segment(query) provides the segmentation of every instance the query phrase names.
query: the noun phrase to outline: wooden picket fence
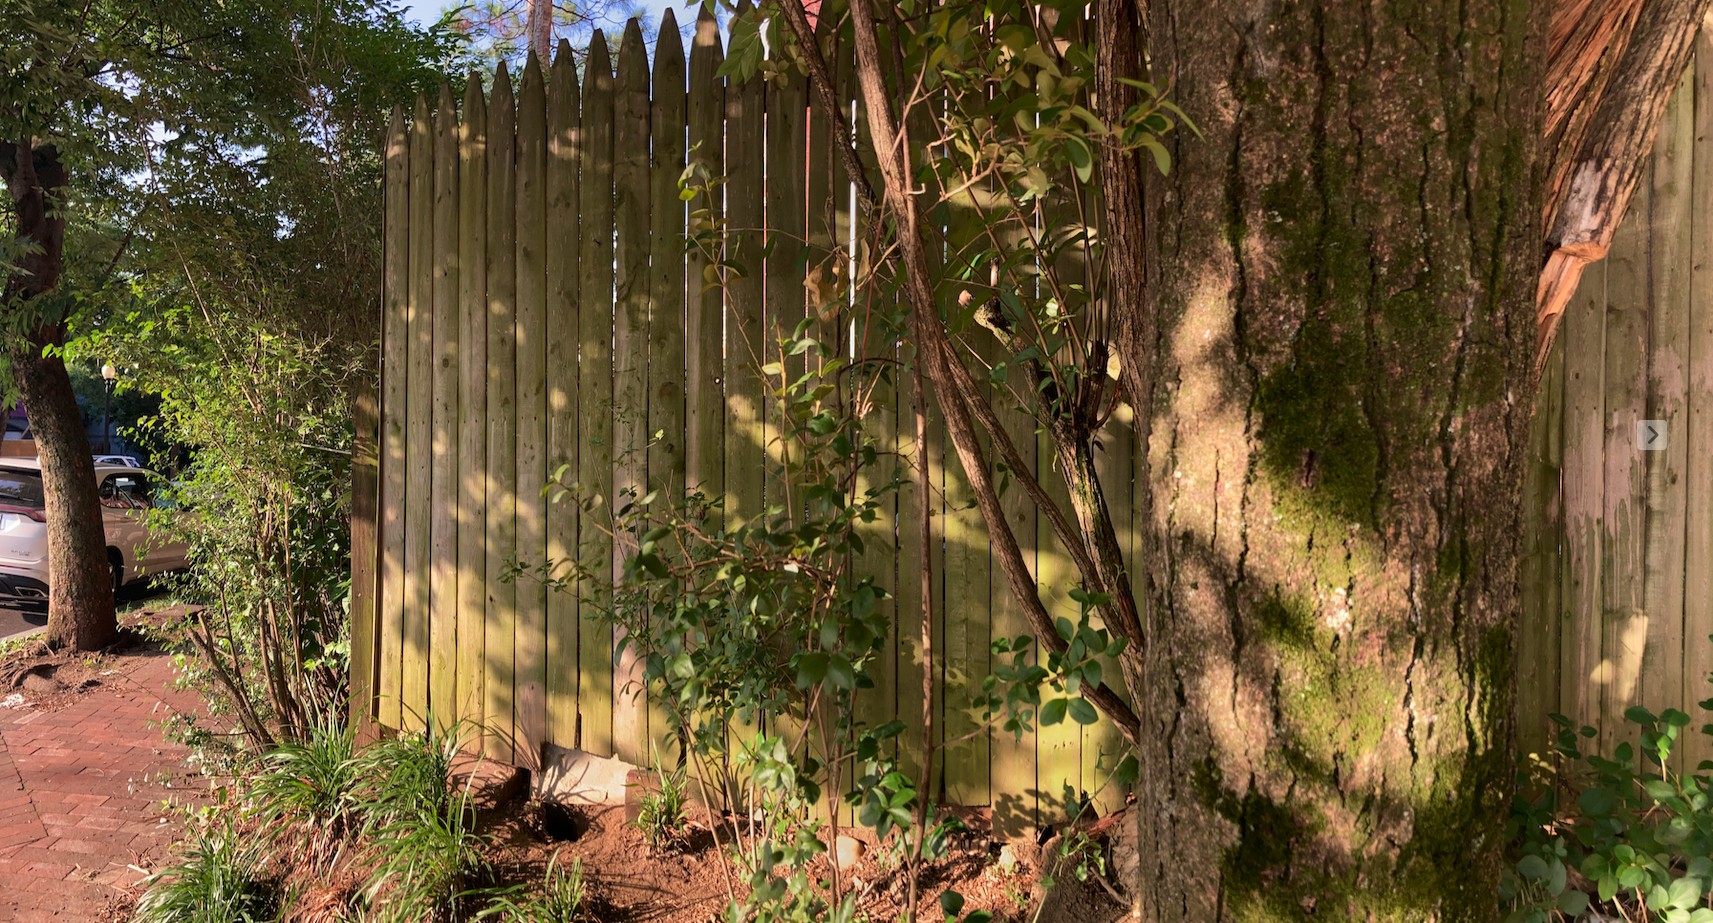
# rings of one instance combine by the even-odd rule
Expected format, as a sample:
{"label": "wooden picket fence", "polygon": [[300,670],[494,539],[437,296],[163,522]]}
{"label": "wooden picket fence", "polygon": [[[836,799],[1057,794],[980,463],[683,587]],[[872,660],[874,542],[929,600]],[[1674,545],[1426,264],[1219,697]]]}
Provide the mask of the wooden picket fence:
{"label": "wooden picket fence", "polygon": [[[358,708],[392,729],[465,718],[483,725],[489,754],[535,767],[548,744],[648,763],[652,743],[672,731],[635,693],[635,663],[615,661],[612,631],[581,615],[574,597],[499,578],[511,556],[531,565],[575,555],[588,567],[620,565],[610,541],[568,503],[548,503],[541,488],[561,465],[610,501],[629,487],[681,491],[688,485],[725,498],[728,517],[756,516],[779,491],[769,464],[770,425],[753,358],[767,341],[806,317],[805,270],[845,259],[862,226],[847,179],[801,78],[731,84],[715,75],[723,56],[717,27],[703,14],[687,62],[669,10],[650,63],[641,29],[629,24],[614,62],[599,31],[579,68],[565,45],[548,69],[531,60],[516,87],[501,68],[488,95],[473,78],[458,102],[449,88],[394,117],[386,145],[382,377],[372,430],[360,421],[358,459],[373,458],[373,523],[355,531],[354,678]],[[929,418],[932,484],[909,484],[875,526],[859,566],[893,592],[887,607],[898,625],[858,713],[871,726],[902,716],[918,731],[898,747],[908,762],[919,759],[923,660],[916,635],[921,568],[932,572],[940,739],[958,739],[977,726],[967,703],[990,668],[990,641],[1028,632],[1023,611],[1010,595],[939,419]],[[1003,731],[976,735],[945,750],[932,788],[949,803],[993,806],[1000,828],[1025,829],[1055,810],[1066,784],[1113,806],[1124,794],[1102,784],[1123,753],[1121,736],[1105,722],[1083,728],[1069,722],[1016,739]],[[751,271],[724,289],[703,287],[704,259],[687,251],[679,178],[690,150],[725,182],[724,216]],[[1074,567],[1016,489],[1003,499],[1054,613],[1076,617]],[[1123,408],[1103,438],[1102,479],[1122,534],[1131,536],[1133,452]],[[911,458],[917,437],[908,389],[884,387],[867,425],[883,445]],[[1049,463],[1026,416],[1008,413],[1014,441]],[[933,541],[920,547],[917,490],[931,490]],[[849,60],[838,62],[839,79],[849,88]],[[869,356],[895,348],[866,343]]]}
{"label": "wooden picket fence", "polygon": [[[1531,436],[1524,563],[1524,613],[1518,636],[1520,740],[1524,752],[1545,752],[1553,712],[1602,729],[1598,744],[1608,752],[1621,740],[1637,741],[1639,729],[1623,720],[1626,709],[1639,704],[1657,714],[1667,708],[1686,709],[1692,716],[1680,757],[1687,768],[1713,756],[1696,703],[1713,695],[1713,460],[1713,166],[1713,39],[1698,37],[1695,57],[1662,121],[1650,166],[1606,259],[1588,268],[1544,373]],[[1638,442],[1638,422],[1664,421],[1664,449],[1645,451]]]}

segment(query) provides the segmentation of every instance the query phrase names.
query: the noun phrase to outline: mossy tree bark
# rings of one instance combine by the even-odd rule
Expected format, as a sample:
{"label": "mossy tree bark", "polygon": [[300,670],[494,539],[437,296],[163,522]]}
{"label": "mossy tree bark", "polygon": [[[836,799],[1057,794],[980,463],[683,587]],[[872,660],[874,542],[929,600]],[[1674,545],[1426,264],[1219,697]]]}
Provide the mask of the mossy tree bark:
{"label": "mossy tree bark", "polygon": [[1155,0],[1149,12],[1150,65],[1207,137],[1176,133],[1172,175],[1150,178],[1149,302],[1159,321],[1150,446],[1154,538],[1141,716],[1144,920],[1494,919],[1512,765],[1512,626],[1519,609],[1520,466],[1529,415],[1540,209],[1531,192],[1537,118],[1537,16],[1525,0],[1279,3]]}
{"label": "mossy tree bark", "polygon": [[3,286],[3,305],[18,316],[8,318],[11,329],[10,365],[37,442],[45,497],[50,589],[47,634],[51,644],[92,651],[111,643],[116,633],[115,601],[90,446],[64,362],[57,351],[66,341],[65,309],[72,299],[53,300],[62,275],[66,222],[62,202],[69,182],[67,169],[56,147],[0,141],[0,178],[4,178],[13,201],[15,241],[28,244]]}

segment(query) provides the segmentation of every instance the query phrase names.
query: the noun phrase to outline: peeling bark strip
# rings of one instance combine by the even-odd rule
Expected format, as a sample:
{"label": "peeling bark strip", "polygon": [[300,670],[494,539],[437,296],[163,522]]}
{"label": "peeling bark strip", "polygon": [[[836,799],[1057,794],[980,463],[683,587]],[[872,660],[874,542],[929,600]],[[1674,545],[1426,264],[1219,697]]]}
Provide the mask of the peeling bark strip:
{"label": "peeling bark strip", "polygon": [[47,511],[50,598],[47,633],[51,643],[91,651],[112,642],[116,630],[112,587],[91,452],[63,359],[46,350],[65,345],[65,317],[35,300],[59,287],[66,222],[55,202],[69,183],[68,172],[53,145],[35,146],[27,139],[22,143],[0,142],[0,177],[6,181],[15,209],[14,239],[30,242],[4,286],[4,310],[21,313],[10,319],[15,340],[10,355],[15,378],[37,440]]}
{"label": "peeling bark strip", "polygon": [[[1623,0],[1600,3],[1587,0],[1567,0],[1553,22],[1553,34],[1579,32],[1589,36],[1585,48],[1566,41],[1551,47],[1563,55],[1549,64],[1547,140],[1562,146],[1547,149],[1550,162],[1545,215],[1546,261],[1538,282],[1536,367],[1544,362],[1564,308],[1575,291],[1585,264],[1604,257],[1648,161],[1660,119],[1690,59],[1694,38],[1713,4],[1710,0],[1648,0],[1633,12]],[[1592,51],[1600,34],[1609,34],[1612,48],[1623,50],[1607,80],[1605,59]],[[1586,100],[1578,108],[1593,112],[1578,123],[1570,99],[1580,96]],[[1586,20],[1573,27],[1568,21],[1578,9]],[[1633,16],[1633,28],[1624,25]]]}
{"label": "peeling bark strip", "polygon": [[1141,853],[1147,920],[1493,920],[1512,764],[1512,626],[1516,618],[1521,468],[1529,416],[1534,287],[1539,266],[1539,202],[1529,198],[1540,86],[1532,45],[1543,25],[1520,0],[1286,4],[1155,0],[1149,14],[1150,63],[1207,137],[1173,134],[1175,171],[1148,189],[1150,301],[1160,320],[1152,437],[1154,661],[1142,714]]}

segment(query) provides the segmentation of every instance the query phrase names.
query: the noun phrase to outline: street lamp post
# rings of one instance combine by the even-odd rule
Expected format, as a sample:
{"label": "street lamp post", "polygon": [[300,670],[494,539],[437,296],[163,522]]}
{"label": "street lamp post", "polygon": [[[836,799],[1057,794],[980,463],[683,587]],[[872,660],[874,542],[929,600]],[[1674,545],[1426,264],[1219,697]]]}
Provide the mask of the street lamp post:
{"label": "street lamp post", "polygon": [[110,364],[105,364],[102,368],[101,372],[104,383],[104,406],[103,419],[104,429],[103,454],[112,454],[111,439],[110,408],[111,394],[116,377],[116,369]]}

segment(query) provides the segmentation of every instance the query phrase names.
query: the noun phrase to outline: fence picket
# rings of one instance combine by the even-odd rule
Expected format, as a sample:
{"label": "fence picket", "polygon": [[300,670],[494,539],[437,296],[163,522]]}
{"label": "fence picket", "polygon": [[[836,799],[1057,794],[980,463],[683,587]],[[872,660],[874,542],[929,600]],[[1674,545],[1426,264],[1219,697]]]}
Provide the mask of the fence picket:
{"label": "fence picket", "polygon": [[[1691,327],[1687,369],[1688,405],[1684,438],[1687,448],[1686,492],[1697,501],[1688,505],[1686,525],[1684,615],[1686,641],[1682,699],[1684,703],[1700,702],[1706,694],[1706,681],[1713,672],[1713,641],[1706,636],[1713,631],[1713,504],[1707,501],[1713,497],[1713,300],[1700,294],[1713,292],[1713,155],[1703,156],[1701,150],[1693,157],[1691,199]],[[1696,37],[1693,92],[1695,125],[1713,125],[1713,37],[1705,29]],[[1685,765],[1692,767],[1713,756],[1707,735],[1689,733],[1684,744]],[[1697,147],[1701,146],[1704,129],[1697,132]]]}
{"label": "fence picket", "polygon": [[767,114],[765,135],[767,174],[765,183],[766,243],[764,309],[761,346],[763,366],[778,362],[781,369],[768,375],[763,407],[767,468],[764,492],[768,508],[779,507],[794,521],[802,521],[801,497],[793,494],[781,468],[792,450],[782,432],[780,397],[771,396],[802,376],[806,364],[803,354],[783,355],[778,342],[790,336],[805,318],[805,289],[802,284],[806,233],[805,166],[807,130],[805,83],[802,75],[791,73],[767,82],[765,107]]}
{"label": "fence picket", "polygon": [[515,760],[515,665],[516,583],[500,579],[516,549],[517,458],[516,417],[516,240],[515,105],[509,74],[502,62],[496,73],[489,114],[486,275],[488,284],[487,397],[487,467],[489,494],[486,509],[486,596],[485,657],[489,673],[483,690],[487,753],[493,758],[509,762]]}
{"label": "fence picket", "polygon": [[[614,104],[614,206],[616,293],[613,374],[613,427],[616,452],[611,500],[615,512],[643,497],[648,481],[648,340],[650,282],[650,113],[648,60],[640,27],[634,18],[627,23],[619,52]],[[633,646],[625,645],[614,661],[614,753],[632,763],[646,763],[648,731],[642,667]],[[627,549],[615,547],[612,575],[618,580]],[[615,646],[625,638],[622,629],[615,629]]]}
{"label": "fence picket", "polygon": [[[758,74],[742,85],[728,88],[726,95],[726,205],[728,224],[728,257],[742,264],[744,275],[732,280],[727,290],[725,373],[727,410],[724,449],[726,520],[734,525],[762,514],[764,470],[763,385],[757,377],[763,346],[763,290],[764,266],[760,258],[763,246],[764,204],[764,82]],[[739,16],[749,9],[748,0],[739,4]]]}
{"label": "fence picket", "polygon": [[[583,436],[578,468],[581,487],[603,503],[579,517],[579,559],[592,569],[611,559],[613,543],[595,524],[609,516],[612,497],[613,433],[613,242],[614,78],[603,32],[594,31],[585,60],[582,119],[584,142],[580,181],[580,313],[579,414]],[[594,753],[611,753],[613,740],[612,630],[589,618],[580,622],[579,673],[579,733],[572,745]]]}
{"label": "fence picket", "polygon": [[460,483],[457,514],[457,717],[481,722],[485,695],[485,576],[486,538],[484,512],[487,499],[486,456],[487,297],[486,278],[487,159],[485,102],[479,78],[473,72],[467,81],[459,140],[459,310],[461,325],[459,368],[457,477]]}
{"label": "fence picket", "polygon": [[[715,499],[723,492],[724,405],[723,290],[710,282],[706,274],[715,267],[704,250],[717,247],[719,242],[707,236],[686,257],[686,303],[685,488]],[[689,150],[686,156],[704,164],[710,176],[718,178],[724,174],[724,83],[716,74],[723,58],[718,25],[705,6],[698,15],[694,44],[690,55],[687,112]],[[699,197],[688,203],[689,210],[708,210],[710,221],[718,221],[722,204]]]}
{"label": "fence picket", "polygon": [[[546,161],[545,84],[540,60],[532,52],[525,66],[518,100],[517,143],[517,439],[517,534],[519,563],[530,568],[541,565],[546,552],[546,501],[541,490],[547,479],[546,332]],[[517,583],[515,640],[516,730],[520,765],[535,769],[545,743],[546,719],[545,681],[546,588],[537,581],[525,580]]]}
{"label": "fence picket", "polygon": [[1589,265],[1562,321],[1565,370],[1563,406],[1563,468],[1564,570],[1562,604],[1569,615],[1561,657],[1561,707],[1575,720],[1593,725],[1600,719],[1600,688],[1596,681],[1602,654],[1601,564],[1600,540],[1604,495],[1604,366],[1607,265],[1604,261]]}
{"label": "fence picket", "polygon": [[409,141],[402,108],[394,106],[385,147],[382,316],[381,475],[381,510],[379,539],[382,571],[378,618],[379,657],[376,712],[379,724],[395,728],[401,727],[403,620],[406,579],[404,531],[406,502],[408,366],[409,252]]}
{"label": "fence picket", "polygon": [[418,94],[412,126],[409,241],[411,270],[407,324],[409,340],[409,388],[407,450],[404,621],[402,720],[404,728],[421,730],[429,705],[429,630],[432,560],[430,515],[433,356],[432,301],[434,158],[433,128],[425,95]]}
{"label": "fence picket", "polygon": [[1601,743],[1609,748],[1622,738],[1624,711],[1633,703],[1639,686],[1642,650],[1647,634],[1647,616],[1643,604],[1643,560],[1645,548],[1646,461],[1636,444],[1638,422],[1646,418],[1648,329],[1646,231],[1639,217],[1647,214],[1650,189],[1643,183],[1636,191],[1631,210],[1614,237],[1607,263],[1608,278],[1605,320],[1605,500],[1602,519],[1602,663]]}
{"label": "fence picket", "polygon": [[[685,369],[686,335],[685,308],[684,209],[678,195],[678,179],[685,165],[686,119],[685,60],[679,30],[672,9],[664,10],[654,51],[650,128],[652,140],[650,234],[648,369],[648,420],[645,434],[652,439],[648,452],[647,492],[660,491],[659,505],[672,505],[683,501],[685,481]],[[668,743],[677,735],[666,711],[656,703],[650,707],[648,726],[651,747],[658,747],[662,760],[669,757]]]}
{"label": "fence picket", "polygon": [[1520,752],[1547,754],[1555,732],[1546,716],[1560,711],[1559,602],[1562,577],[1559,564],[1562,523],[1558,449],[1562,418],[1564,345],[1562,339],[1556,345],[1541,378],[1540,394],[1530,428],[1524,489],[1523,586],[1523,609],[1518,637],[1518,738]]}
{"label": "fence picket", "polygon": [[462,327],[459,310],[458,195],[459,125],[450,87],[442,83],[435,119],[433,273],[431,284],[433,335],[431,469],[430,473],[431,599],[429,665],[430,709],[437,726],[444,729],[455,720],[457,685],[457,519],[460,481],[457,470],[459,438],[459,337]]}
{"label": "fence picket", "polygon": [[[562,39],[551,69],[547,94],[546,236],[548,472],[550,477],[562,469],[573,479],[577,470],[580,443],[578,373],[580,232],[579,209],[580,188],[581,100],[570,44]],[[560,742],[575,737],[578,699],[579,600],[574,592],[549,592],[546,600],[547,717],[549,738]],[[577,505],[569,498],[560,498],[546,506],[548,561],[564,564],[577,552]],[[561,565],[553,572],[559,576],[567,571]]]}
{"label": "fence picket", "polygon": [[[1636,700],[1655,713],[1684,706],[1684,596],[1685,534],[1689,501],[1685,473],[1688,443],[1682,438],[1687,422],[1687,363],[1690,345],[1691,192],[1693,157],[1693,70],[1686,70],[1659,124],[1653,150],[1647,232],[1651,239],[1647,251],[1649,330],[1645,408],[1647,419],[1665,421],[1667,440],[1664,450],[1639,453],[1646,466],[1645,538],[1642,603],[1647,619]],[[1681,752],[1673,761],[1681,772]]]}

